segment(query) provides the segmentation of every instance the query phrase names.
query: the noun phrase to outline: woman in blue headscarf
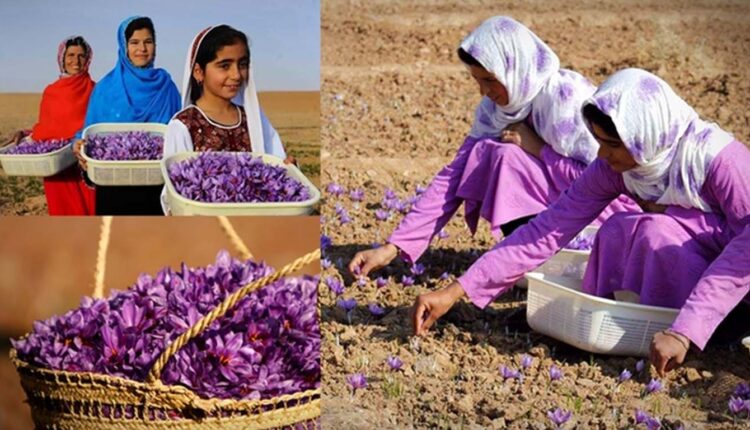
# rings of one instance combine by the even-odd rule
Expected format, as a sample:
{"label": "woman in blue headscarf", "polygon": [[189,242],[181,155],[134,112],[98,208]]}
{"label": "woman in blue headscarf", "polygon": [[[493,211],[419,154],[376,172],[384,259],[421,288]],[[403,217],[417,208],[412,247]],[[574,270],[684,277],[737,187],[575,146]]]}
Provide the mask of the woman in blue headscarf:
{"label": "woman in blue headscarf", "polygon": [[[177,88],[167,70],[154,67],[156,51],[155,32],[151,18],[134,16],[124,20],[120,25],[118,31],[118,61],[114,68],[100,80],[94,90],[89,103],[84,127],[103,122],[156,122],[166,124],[181,107],[181,99]],[[110,187],[96,186],[96,215],[135,215],[162,214],[159,198],[161,186],[116,186]],[[77,153],[80,149],[81,140],[76,146]]]}

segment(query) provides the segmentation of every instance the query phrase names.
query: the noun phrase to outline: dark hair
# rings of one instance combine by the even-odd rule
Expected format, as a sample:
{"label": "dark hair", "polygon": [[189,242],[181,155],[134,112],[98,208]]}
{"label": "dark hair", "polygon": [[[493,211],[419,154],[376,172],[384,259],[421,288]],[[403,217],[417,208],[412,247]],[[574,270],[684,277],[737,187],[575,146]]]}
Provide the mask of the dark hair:
{"label": "dark hair", "polygon": [[141,17],[136,19],[135,19],[129,23],[125,30],[125,38],[126,42],[130,39],[135,31],[143,29],[149,29],[155,42],[156,38],[155,30],[153,24],[150,18],[146,17]]}
{"label": "dark hair", "polygon": [[620,137],[615,125],[610,116],[607,115],[603,112],[594,104],[588,104],[584,106],[582,114],[588,125],[592,125],[595,124],[603,130],[608,136],[622,140]]}
{"label": "dark hair", "polygon": [[72,46],[79,46],[84,50],[84,54],[87,58],[90,53],[89,51],[90,49],[88,44],[86,43],[84,38],[80,36],[76,36],[66,42],[65,47],[64,53],[66,53],[68,48]]}
{"label": "dark hair", "polygon": [[[195,56],[195,62],[205,73],[206,65],[217,58],[218,51],[224,47],[240,43],[244,44],[247,49],[249,58],[250,54],[248,40],[245,34],[227,25],[221,25],[212,29],[205,35]],[[202,93],[202,87],[196,81],[192,74],[192,69],[190,72],[191,102],[195,103]]]}
{"label": "dark hair", "polygon": [[484,68],[484,67],[479,61],[466,51],[462,48],[458,48],[457,53],[460,60],[465,64],[471,66],[478,66]]}

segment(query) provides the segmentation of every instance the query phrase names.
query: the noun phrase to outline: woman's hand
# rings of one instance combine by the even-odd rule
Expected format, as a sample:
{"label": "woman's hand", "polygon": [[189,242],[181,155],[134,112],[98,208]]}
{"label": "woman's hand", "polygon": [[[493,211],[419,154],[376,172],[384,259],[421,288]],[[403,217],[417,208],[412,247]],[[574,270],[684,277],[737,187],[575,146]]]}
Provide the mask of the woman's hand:
{"label": "woman's hand", "polygon": [[73,151],[75,155],[82,170],[86,171],[87,169],[87,165],[86,161],[81,154],[82,147],[84,143],[84,139],[79,139],[74,143],[73,147]]}
{"label": "woman's hand", "polygon": [[290,155],[291,156],[287,156],[285,160],[284,158],[284,163],[287,164],[292,164],[296,166],[298,166],[296,158]]}
{"label": "woman's hand", "polygon": [[690,346],[690,340],[685,336],[679,333],[669,330],[665,330],[654,335],[650,348],[650,360],[660,377],[664,377],[666,373],[677,367],[683,363]]}
{"label": "woman's hand", "polygon": [[545,143],[536,133],[533,129],[524,122],[519,122],[510,125],[501,132],[500,139],[502,143],[512,143],[518,145],[526,152],[538,158],[541,158],[541,151],[545,144]]}
{"label": "woman's hand", "polygon": [[353,257],[348,266],[351,273],[356,276],[367,276],[371,271],[379,269],[389,264],[398,254],[398,248],[394,245],[389,243],[380,247],[359,252]]}
{"label": "woman's hand", "polygon": [[423,294],[417,297],[412,312],[414,334],[420,336],[425,335],[431,326],[441,317],[450,310],[459,299],[465,295],[464,290],[458,282],[455,282],[444,289]]}
{"label": "woman's hand", "polygon": [[1,146],[6,146],[14,144],[18,144],[27,135],[25,131],[23,130],[19,130],[11,136],[10,140],[6,142],[6,143]]}

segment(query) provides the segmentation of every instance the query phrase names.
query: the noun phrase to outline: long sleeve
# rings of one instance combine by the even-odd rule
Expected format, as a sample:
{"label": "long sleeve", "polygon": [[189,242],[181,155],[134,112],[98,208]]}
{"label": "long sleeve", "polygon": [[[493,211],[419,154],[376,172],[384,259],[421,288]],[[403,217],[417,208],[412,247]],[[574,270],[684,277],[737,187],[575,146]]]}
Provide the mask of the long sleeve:
{"label": "long sleeve", "polygon": [[458,280],[469,298],[478,307],[483,308],[508,289],[527,272],[537,267],[549,259],[585,227],[596,218],[607,205],[625,191],[622,176],[611,170],[604,160],[596,159],[583,173],[549,208],[538,215],[530,222],[520,228],[482,256]]}
{"label": "long sleeve", "polygon": [[410,262],[415,262],[426,250],[433,236],[440,231],[456,212],[462,201],[456,194],[467,160],[477,138],[467,137],[451,163],[443,168],[433,179],[429,186],[389,238],[388,242],[394,244],[401,250],[403,258]]}
{"label": "long sleeve", "polygon": [[703,189],[719,206],[727,221],[728,226],[734,236],[706,270],[685,302],[672,326],[673,330],[686,336],[702,350],[720,323],[750,292],[750,171],[747,167],[750,163],[750,152],[740,142],[734,142],[725,148],[711,164]]}

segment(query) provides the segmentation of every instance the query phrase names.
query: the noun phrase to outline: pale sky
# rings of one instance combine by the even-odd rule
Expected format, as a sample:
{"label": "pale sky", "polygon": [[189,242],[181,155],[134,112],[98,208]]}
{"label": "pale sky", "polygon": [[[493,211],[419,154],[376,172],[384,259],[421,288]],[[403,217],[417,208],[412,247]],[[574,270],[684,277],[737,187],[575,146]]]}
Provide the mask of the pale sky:
{"label": "pale sky", "polygon": [[121,21],[130,16],[139,15],[150,17],[154,23],[157,39],[157,54],[155,66],[168,70],[179,89],[188,47],[194,36],[205,27],[218,24],[228,24],[245,33],[252,41],[252,57],[256,84],[261,91],[296,90],[320,90],[320,0],[155,0],[100,1],[84,0],[70,2],[34,0],[0,0],[0,92],[42,92],[45,86],[58,78],[58,68],[56,64],[57,45],[69,35],[82,35],[93,48],[94,56],[90,72],[96,82],[115,66],[117,55],[117,30]]}

